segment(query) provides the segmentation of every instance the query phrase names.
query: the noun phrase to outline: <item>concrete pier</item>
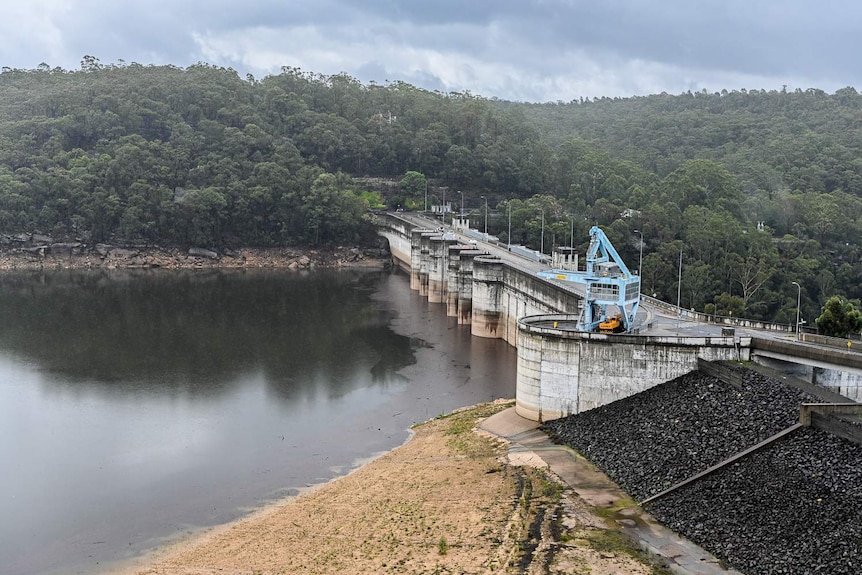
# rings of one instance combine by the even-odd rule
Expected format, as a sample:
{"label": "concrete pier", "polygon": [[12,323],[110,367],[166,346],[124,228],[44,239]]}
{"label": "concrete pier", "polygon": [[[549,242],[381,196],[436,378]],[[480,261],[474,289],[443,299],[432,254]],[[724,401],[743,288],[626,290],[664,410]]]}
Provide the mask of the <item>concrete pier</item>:
{"label": "concrete pier", "polygon": [[458,285],[458,324],[465,325],[472,325],[473,287],[473,277],[474,259],[484,254],[484,252],[474,249],[467,249],[461,251],[459,255]]}
{"label": "concrete pier", "polygon": [[473,309],[471,325],[471,335],[482,337],[497,338],[502,337],[499,333],[503,318],[501,299],[503,291],[503,268],[502,261],[498,258],[490,256],[481,256],[475,258],[473,262]]}
{"label": "concrete pier", "polygon": [[[420,291],[421,248],[421,241],[423,234],[428,233],[430,230],[419,229],[415,229],[410,232],[410,251],[408,256],[410,279],[410,286],[411,290]],[[392,251],[393,256],[397,258],[400,255]],[[388,234],[388,237],[393,235],[397,237],[397,234]],[[390,238],[390,245],[394,241]]]}
{"label": "concrete pier", "polygon": [[458,310],[461,278],[460,273],[461,253],[464,247],[459,245],[448,245],[448,261],[446,299],[447,317],[458,317]]}
{"label": "concrete pier", "polygon": [[428,288],[428,299],[430,303],[446,303],[446,292],[448,288],[449,252],[449,246],[457,243],[455,239],[450,239],[443,235],[429,237],[429,243]]}
{"label": "concrete pier", "polygon": [[436,238],[441,239],[442,235],[437,232],[424,232],[420,234],[419,273],[418,271],[419,283],[419,294],[428,298],[429,292],[429,286],[431,262],[431,247],[432,239]]}

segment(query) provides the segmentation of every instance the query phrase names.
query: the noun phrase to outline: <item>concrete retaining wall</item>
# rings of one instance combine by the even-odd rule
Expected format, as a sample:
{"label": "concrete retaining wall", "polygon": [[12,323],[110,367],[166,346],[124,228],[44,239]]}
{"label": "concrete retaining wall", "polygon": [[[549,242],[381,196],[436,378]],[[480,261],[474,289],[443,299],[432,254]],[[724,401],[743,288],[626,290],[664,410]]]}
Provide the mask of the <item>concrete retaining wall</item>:
{"label": "concrete retaining wall", "polygon": [[812,383],[816,384],[851,400],[857,402],[862,401],[862,374],[820,367],[812,367],[811,379]]}
{"label": "concrete retaining wall", "polygon": [[412,251],[411,242],[409,237],[395,232],[381,232],[381,236],[385,237],[388,240],[393,262],[407,272],[411,273],[411,255]]}
{"label": "concrete retaining wall", "polygon": [[749,340],[728,337],[694,338],[615,335],[567,331],[551,327],[554,321],[572,323],[577,317],[566,315],[545,315],[522,318],[518,324],[518,371],[516,381],[516,411],[523,417],[543,421],[559,418],[613,402],[698,369],[698,358],[709,361],[726,360],[748,360]]}
{"label": "concrete retaining wall", "polygon": [[862,444],[862,426],[857,425],[839,417],[836,417],[814,412],[811,416],[811,426],[818,428],[858,444]]}
{"label": "concrete retaining wall", "polygon": [[858,353],[858,348],[840,348],[816,347],[808,345],[800,345],[793,341],[787,341],[752,338],[752,359],[757,362],[797,376],[854,401],[862,401],[862,354]]}

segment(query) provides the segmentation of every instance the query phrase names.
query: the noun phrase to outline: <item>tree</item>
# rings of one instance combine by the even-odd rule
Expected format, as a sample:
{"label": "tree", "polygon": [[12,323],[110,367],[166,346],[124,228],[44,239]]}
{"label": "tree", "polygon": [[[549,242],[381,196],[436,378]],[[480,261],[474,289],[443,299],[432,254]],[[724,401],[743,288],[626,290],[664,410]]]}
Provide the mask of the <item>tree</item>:
{"label": "tree", "polygon": [[820,332],[824,335],[845,338],[851,333],[857,333],[862,331],[862,312],[856,309],[852,303],[838,296],[834,296],[829,298],[823,307],[821,315],[815,320]]}
{"label": "tree", "polygon": [[369,190],[360,193],[359,196],[364,203],[371,209],[382,209],[386,207],[384,203],[380,192],[376,191]]}
{"label": "tree", "polygon": [[710,308],[708,303],[705,309],[706,313],[714,313],[720,316],[743,317],[745,309],[745,304],[742,298],[724,292],[714,298],[714,302]]}
{"label": "tree", "polygon": [[425,175],[419,172],[413,171],[407,171],[403,178],[399,181],[399,188],[406,198],[424,197],[427,192],[427,180]]}
{"label": "tree", "polygon": [[221,219],[227,203],[221,189],[215,187],[210,187],[200,190],[188,190],[179,201],[186,226],[186,240],[193,245],[202,246],[211,246],[219,244]]}
{"label": "tree", "polygon": [[771,276],[774,271],[763,259],[754,256],[750,256],[744,259],[736,255],[734,263],[731,269],[731,274],[733,278],[739,285],[742,292],[743,309],[747,309],[752,298]]}

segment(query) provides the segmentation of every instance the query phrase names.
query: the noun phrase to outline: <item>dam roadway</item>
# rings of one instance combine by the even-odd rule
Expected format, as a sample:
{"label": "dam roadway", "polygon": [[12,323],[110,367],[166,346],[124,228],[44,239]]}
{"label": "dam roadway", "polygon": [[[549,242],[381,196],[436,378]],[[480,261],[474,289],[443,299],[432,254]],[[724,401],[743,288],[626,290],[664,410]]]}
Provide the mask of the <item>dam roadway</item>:
{"label": "dam roadway", "polygon": [[[694,337],[720,336],[726,325],[699,321],[689,318],[692,314],[687,310],[682,310],[679,318],[675,306],[644,296],[642,298],[635,324],[636,333],[642,335],[652,335]],[[402,212],[393,215],[421,229],[433,230],[442,228],[444,233],[453,234],[461,244],[475,246],[509,265],[533,276],[551,268],[545,263],[535,261],[508,250],[507,246],[495,241],[485,241],[476,237],[466,235],[458,229],[448,225],[443,226],[439,220],[414,213]],[[784,330],[735,327],[736,335],[787,339],[789,326],[782,326]],[[546,280],[556,285],[560,290],[568,292],[581,299],[585,296],[583,286],[574,283],[555,280]]]}

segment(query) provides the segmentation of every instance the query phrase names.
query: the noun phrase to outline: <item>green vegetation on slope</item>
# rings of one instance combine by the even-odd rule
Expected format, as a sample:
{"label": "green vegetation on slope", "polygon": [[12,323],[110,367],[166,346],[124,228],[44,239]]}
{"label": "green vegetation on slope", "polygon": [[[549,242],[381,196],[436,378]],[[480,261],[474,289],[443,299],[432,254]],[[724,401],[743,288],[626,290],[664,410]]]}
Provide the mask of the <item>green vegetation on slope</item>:
{"label": "green vegetation on slope", "polygon": [[854,301],[862,297],[862,265],[857,237],[862,237],[862,129],[858,120],[862,99],[851,87],[830,95],[819,91],[702,93],[543,104],[502,102],[464,94],[436,94],[400,82],[366,86],[345,75],[321,76],[290,68],[262,79],[239,78],[233,70],[200,64],[183,69],[171,66],[107,65],[86,56],[80,71],[3,69],[0,75],[0,235],[36,231],[88,241],[119,241],[210,246],[266,246],[362,242],[372,237],[363,213],[369,207],[389,206],[422,208],[446,200],[457,210],[462,201],[474,220],[503,239],[538,247],[573,243],[583,253],[590,225],[600,224],[633,270],[642,267],[644,292],[675,302],[680,252],[683,258],[682,305],[686,308],[793,323],[796,313],[796,280],[802,287],[802,316],[810,324],[828,298],[835,295]]}

